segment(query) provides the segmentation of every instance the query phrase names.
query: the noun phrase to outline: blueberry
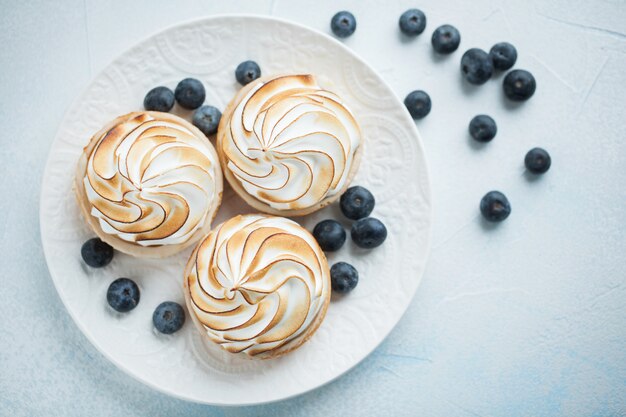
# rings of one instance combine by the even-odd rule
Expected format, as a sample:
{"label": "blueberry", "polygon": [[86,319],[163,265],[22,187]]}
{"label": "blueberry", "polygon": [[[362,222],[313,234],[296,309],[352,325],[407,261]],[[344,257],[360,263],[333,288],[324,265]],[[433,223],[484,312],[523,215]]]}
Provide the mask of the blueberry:
{"label": "blueberry", "polygon": [[192,120],[193,124],[207,136],[214,134],[217,130],[221,117],[221,112],[216,108],[212,106],[207,105],[203,105],[195,111]]}
{"label": "blueberry", "polygon": [[110,284],[107,293],[107,300],[109,305],[115,310],[119,312],[127,312],[135,308],[139,302],[140,298],[140,292],[138,287],[135,282],[127,278],[118,278]]}
{"label": "blueberry", "polygon": [[442,54],[449,54],[457,50],[461,40],[460,34],[458,30],[453,26],[447,24],[439,27],[434,31],[431,39],[432,45],[435,51]]}
{"label": "blueberry", "polygon": [[406,107],[413,119],[421,119],[428,115],[431,110],[431,100],[428,94],[424,91],[418,90],[410,93],[405,97],[404,103]]}
{"label": "blueberry", "polygon": [[399,20],[399,26],[402,33],[409,36],[415,36],[421,34],[424,30],[426,26],[426,17],[422,11],[418,9],[409,9],[402,14]]}
{"label": "blueberry", "polygon": [[497,70],[505,71],[513,67],[517,59],[517,52],[515,47],[509,43],[505,42],[501,42],[494,45],[490,50],[489,55],[493,63],[493,67]]}
{"label": "blueberry", "polygon": [[385,240],[387,236],[387,229],[381,221],[372,217],[367,217],[357,221],[352,225],[351,232],[351,236],[356,245],[362,248],[366,248],[368,249],[380,246]]}
{"label": "blueberry", "polygon": [[258,64],[253,61],[249,60],[243,62],[238,65],[235,71],[236,80],[242,85],[246,85],[251,82],[257,79],[261,76],[261,70]]}
{"label": "blueberry", "polygon": [[109,264],[113,258],[114,254],[114,250],[110,245],[98,238],[92,238],[84,243],[81,248],[81,255],[85,263],[90,266],[96,268],[103,267]]}
{"label": "blueberry", "polygon": [[532,149],[526,154],[524,162],[527,169],[531,172],[535,174],[542,174],[548,171],[551,165],[551,158],[548,152],[541,148],[536,147]]}
{"label": "blueberry", "polygon": [[340,199],[340,207],[343,214],[349,219],[356,220],[369,216],[373,209],[375,204],[375,199],[371,192],[365,188],[360,186],[354,186],[347,189]]}
{"label": "blueberry", "polygon": [[496,135],[497,131],[497,126],[494,120],[490,116],[486,115],[476,115],[471,121],[469,125],[469,132],[472,137],[476,140],[480,142],[488,142],[492,140]]}
{"label": "blueberry", "polygon": [[513,70],[506,75],[503,82],[503,87],[505,95],[511,100],[516,101],[524,101],[529,99],[534,93],[536,89],[536,83],[535,79],[531,73],[525,70]]}
{"label": "blueberry", "polygon": [[199,80],[192,78],[186,78],[179,82],[175,90],[175,98],[181,107],[192,110],[201,106],[204,102],[206,94],[204,86]]}
{"label": "blueberry", "polygon": [[313,235],[322,249],[322,250],[331,252],[339,250],[345,242],[346,238],[346,233],[342,225],[338,222],[331,219],[320,221],[314,228]]}
{"label": "blueberry", "polygon": [[471,48],[463,54],[461,61],[461,71],[464,78],[466,80],[470,83],[476,85],[481,85],[488,81],[491,77],[493,73],[493,64],[489,54],[482,50],[477,48]]}
{"label": "blueberry", "polygon": [[164,334],[171,334],[181,329],[185,321],[185,313],[183,307],[178,303],[170,301],[166,301],[158,305],[153,314],[153,324],[158,331]]}
{"label": "blueberry", "polygon": [[175,101],[175,97],[173,92],[168,88],[163,86],[159,86],[152,89],[147,93],[145,97],[143,102],[145,110],[153,111],[168,112],[171,110],[174,105]]}
{"label": "blueberry", "polygon": [[343,294],[350,292],[357,286],[359,278],[357,270],[351,265],[344,262],[340,262],[333,264],[330,270],[331,278],[331,286],[333,291]]}
{"label": "blueberry", "polygon": [[500,222],[507,218],[511,212],[511,206],[508,200],[504,194],[498,191],[490,191],[481,199],[480,206],[480,210],[483,216],[487,221],[494,222]]}
{"label": "blueberry", "polygon": [[351,35],[355,32],[356,28],[356,20],[353,14],[347,11],[340,11],[333,16],[331,20],[331,30],[337,37],[341,38],[345,38]]}

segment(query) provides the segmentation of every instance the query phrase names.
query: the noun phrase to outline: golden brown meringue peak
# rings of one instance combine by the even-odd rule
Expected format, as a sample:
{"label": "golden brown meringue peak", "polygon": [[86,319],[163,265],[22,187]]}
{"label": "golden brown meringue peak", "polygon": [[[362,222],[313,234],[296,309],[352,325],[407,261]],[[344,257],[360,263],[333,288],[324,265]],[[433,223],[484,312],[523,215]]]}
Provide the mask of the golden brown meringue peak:
{"label": "golden brown meringue peak", "polygon": [[307,331],[325,311],[330,289],[329,274],[325,258],[312,236],[295,222],[284,218],[259,215],[247,215],[234,217],[216,228],[198,246],[191,257],[187,269],[187,289],[191,308],[211,340],[231,353],[242,353],[251,357],[269,357],[289,349],[307,335]]}
{"label": "golden brown meringue peak", "polygon": [[176,123],[171,116],[162,120],[148,113],[140,113],[120,122],[101,135],[88,158],[86,174],[83,183],[91,208],[91,215],[97,218],[104,232],[143,246],[179,244],[187,241],[198,228],[202,227],[212,206],[216,191],[216,170],[220,168],[206,138],[197,136],[182,124]]}
{"label": "golden brown meringue peak", "polygon": [[248,194],[276,209],[294,210],[310,207],[340,191],[348,178],[355,154],[360,142],[360,131],[353,115],[336,95],[320,88],[312,75],[289,75],[259,83],[246,94],[233,111],[229,119],[228,130],[221,145],[227,160],[227,166]]}

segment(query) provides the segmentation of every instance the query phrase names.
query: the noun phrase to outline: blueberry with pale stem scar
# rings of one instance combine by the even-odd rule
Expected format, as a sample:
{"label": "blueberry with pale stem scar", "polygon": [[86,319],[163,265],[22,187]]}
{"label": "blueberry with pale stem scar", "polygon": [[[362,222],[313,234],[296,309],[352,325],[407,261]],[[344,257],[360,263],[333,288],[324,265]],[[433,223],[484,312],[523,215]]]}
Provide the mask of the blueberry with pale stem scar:
{"label": "blueberry with pale stem scar", "polygon": [[337,37],[341,38],[345,38],[352,35],[356,29],[356,20],[353,14],[347,11],[341,11],[336,13],[331,20],[331,30]]}

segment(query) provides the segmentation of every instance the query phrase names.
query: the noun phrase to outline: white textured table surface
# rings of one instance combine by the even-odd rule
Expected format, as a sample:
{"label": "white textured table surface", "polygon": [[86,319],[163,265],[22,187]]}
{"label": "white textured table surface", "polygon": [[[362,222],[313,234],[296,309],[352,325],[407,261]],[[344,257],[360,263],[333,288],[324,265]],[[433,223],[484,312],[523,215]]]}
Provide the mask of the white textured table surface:
{"label": "white textured table surface", "polygon": [[[0,113],[3,135],[0,150],[2,191],[0,227],[1,251],[0,416],[97,416],[261,416],[370,416],[626,416],[626,45],[626,2],[622,1],[407,1],[134,1],[0,1],[0,6]],[[65,311],[48,276],[39,238],[38,210],[41,176],[50,143],[66,108],[96,72],[137,41],[171,24],[210,14],[240,12],[281,16],[327,32],[330,17],[341,8],[354,12],[359,28],[345,43],[372,64],[401,97],[413,89],[428,90],[434,103],[431,115],[418,123],[429,159],[434,203],[433,248],[424,280],[409,310],[387,340],[364,362],[341,379],[311,393],[284,402],[258,407],[224,409],[187,403],[166,397],[136,382],[111,365],[87,342]],[[501,76],[478,89],[461,83],[458,67],[463,50],[476,46],[486,49],[500,40],[512,41],[519,51],[518,67],[533,71],[539,86],[533,99],[520,106],[512,106],[501,97]],[[493,188],[506,192],[514,208],[511,217],[497,227],[485,227],[476,209],[482,195]],[[429,39],[433,29],[444,22],[456,25],[463,35],[460,51],[443,59],[432,54]],[[417,4],[428,16],[427,32],[412,42],[401,39],[396,22],[401,12]],[[498,137],[487,146],[476,146],[468,139],[467,124],[476,113],[490,113],[499,124]],[[552,153],[554,167],[543,177],[535,180],[524,175],[523,156],[532,146],[543,146]]]}

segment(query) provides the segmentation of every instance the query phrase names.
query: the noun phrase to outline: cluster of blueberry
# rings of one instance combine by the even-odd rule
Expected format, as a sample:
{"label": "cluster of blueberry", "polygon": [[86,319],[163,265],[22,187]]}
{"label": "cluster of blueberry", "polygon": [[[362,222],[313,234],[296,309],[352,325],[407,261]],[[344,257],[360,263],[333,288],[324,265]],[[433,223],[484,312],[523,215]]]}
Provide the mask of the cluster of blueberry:
{"label": "cluster of blueberry", "polygon": [[205,89],[203,85],[199,80],[192,78],[186,78],[179,82],[174,91],[164,86],[159,86],[154,88],[148,92],[144,99],[144,109],[153,111],[168,112],[173,108],[175,101],[184,109],[195,110],[192,119],[192,123],[207,136],[216,133],[221,117],[221,113],[216,107],[208,105],[203,105],[206,95]]}
{"label": "cluster of blueberry", "polygon": [[[168,112],[171,110],[176,102],[183,108],[189,110],[195,110],[192,119],[192,123],[207,136],[209,136],[217,132],[222,113],[215,106],[203,105],[206,97],[206,92],[204,86],[201,81],[193,78],[186,78],[178,83],[173,93],[171,89],[164,86],[159,86],[152,89],[147,93],[144,99],[144,106],[145,110],[153,111]],[[245,61],[238,65],[235,72],[236,79],[241,85],[245,85],[261,76],[260,67],[253,61]]]}
{"label": "cluster of blueberry", "polygon": [[[126,278],[118,278],[110,284],[106,295],[108,304],[117,312],[124,313],[131,311],[137,306],[140,300],[140,291],[138,286],[133,280]],[[153,313],[152,321],[155,327],[159,332],[166,334],[171,334],[179,330],[183,325],[185,321],[185,315],[183,307],[178,303],[170,301],[165,301],[158,305]],[[81,255],[85,263],[89,266],[95,268],[100,268],[109,264],[112,260],[114,256],[114,249],[109,245],[98,238],[91,238],[82,245],[81,251]]]}
{"label": "cluster of blueberry", "polygon": [[[345,193],[340,197],[340,208],[345,217],[351,220],[355,220],[351,227],[351,238],[356,245],[365,249],[370,249],[380,246],[385,240],[387,236],[387,229],[381,221],[373,217],[369,217],[375,206],[375,199],[371,192],[362,186],[354,186],[347,189]],[[313,235],[322,249],[327,252],[333,252],[338,250],[344,245],[347,236],[343,226],[338,221],[331,219],[320,221],[313,229]],[[332,289],[338,293],[347,293],[354,289],[358,282],[358,272],[353,266],[345,262],[337,262],[330,268]]]}
{"label": "cluster of blueberry", "polygon": [[[472,48],[465,52],[461,59],[461,72],[464,79],[472,85],[482,85],[490,79],[495,71],[507,71],[513,67],[517,59],[517,49],[505,41],[494,45],[488,53],[478,48]],[[508,99],[519,102],[528,100],[536,91],[536,80],[530,72],[522,69],[517,69],[509,72],[503,79],[503,92]],[[481,199],[480,210],[486,220],[496,222],[506,219],[511,211],[510,203],[504,194],[498,191],[491,191]],[[450,54],[458,49],[461,39],[460,33],[454,26],[446,24],[439,27],[433,32],[431,41],[434,51],[440,54]],[[490,142],[497,134],[497,124],[489,115],[477,115],[470,121],[469,132],[473,139],[480,142]],[[409,9],[399,17],[399,28],[405,35],[413,37],[423,33],[426,27],[426,16],[420,9]],[[406,95],[404,103],[413,119],[422,119],[430,113],[432,106],[431,98],[425,91],[417,90]],[[551,157],[543,148],[533,148],[526,154],[524,162],[528,171],[534,174],[544,174],[551,166]],[[340,11],[331,18],[331,29],[337,37],[344,38],[353,34],[356,29],[356,20],[353,14],[347,11]]]}

